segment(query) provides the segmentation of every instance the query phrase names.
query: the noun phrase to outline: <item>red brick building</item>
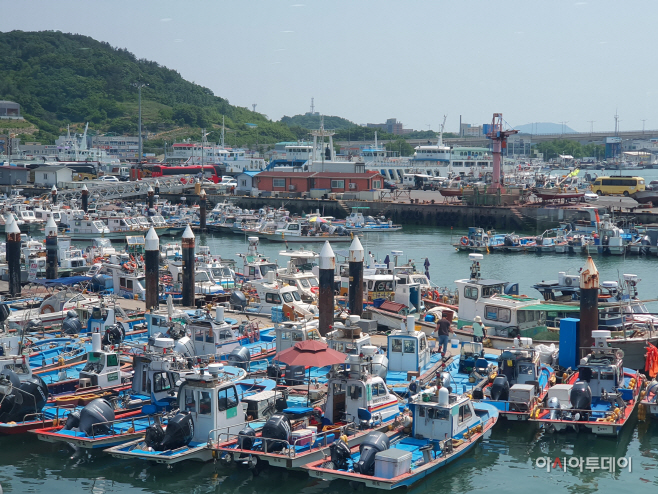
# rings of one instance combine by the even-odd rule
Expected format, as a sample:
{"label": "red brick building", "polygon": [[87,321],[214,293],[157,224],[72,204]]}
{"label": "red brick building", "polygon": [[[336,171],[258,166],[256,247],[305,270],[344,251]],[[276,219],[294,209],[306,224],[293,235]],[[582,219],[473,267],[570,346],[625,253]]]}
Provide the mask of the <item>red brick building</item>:
{"label": "red brick building", "polygon": [[255,185],[260,191],[281,192],[308,192],[312,189],[330,189],[332,193],[357,192],[382,188],[385,178],[377,171],[367,171],[363,173],[316,172],[265,171],[257,174],[253,179]]}

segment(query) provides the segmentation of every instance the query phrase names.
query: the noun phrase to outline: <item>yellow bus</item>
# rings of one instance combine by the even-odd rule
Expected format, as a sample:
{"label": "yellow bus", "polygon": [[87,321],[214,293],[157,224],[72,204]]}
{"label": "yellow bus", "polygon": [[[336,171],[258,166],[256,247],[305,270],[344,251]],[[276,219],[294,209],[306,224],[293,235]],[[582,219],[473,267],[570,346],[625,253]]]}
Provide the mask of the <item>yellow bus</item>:
{"label": "yellow bus", "polygon": [[629,196],[636,192],[643,191],[645,190],[645,181],[643,177],[622,176],[604,177],[597,177],[595,181],[592,185],[592,190],[600,196],[603,195],[620,195]]}

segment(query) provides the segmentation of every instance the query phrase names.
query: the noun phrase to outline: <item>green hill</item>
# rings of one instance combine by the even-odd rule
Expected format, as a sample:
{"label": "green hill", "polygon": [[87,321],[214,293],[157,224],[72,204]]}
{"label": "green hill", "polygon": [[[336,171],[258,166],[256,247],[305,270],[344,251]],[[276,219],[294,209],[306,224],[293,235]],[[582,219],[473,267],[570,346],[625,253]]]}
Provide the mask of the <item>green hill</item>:
{"label": "green hill", "polygon": [[[145,142],[145,149],[156,150],[162,146],[162,142],[185,137],[199,138],[201,127],[210,130],[209,140],[218,141],[223,115],[226,121],[228,145],[266,144],[296,139],[296,135],[284,124],[271,121],[261,114],[229,104],[227,100],[214,95],[211,90],[185,80],[179,73],[155,62],[137,58],[127,50],[114,47],[86,36],[49,31],[45,32],[11,31],[0,35],[0,98],[21,103],[24,118],[40,129],[28,139],[51,144],[65,129],[67,124],[80,128],[87,120],[95,131],[137,134],[137,89],[131,84],[138,81],[149,85],[142,89],[142,121],[147,130],[156,134],[155,138]],[[254,130],[247,123],[257,124]]]}
{"label": "green hill", "polygon": [[[296,115],[292,117],[285,116],[279,121],[282,123],[290,127],[294,127],[295,126],[307,129],[319,129],[322,116],[318,115],[306,115]],[[324,126],[326,129],[339,130],[347,129],[356,126],[356,124],[344,118],[336,116],[323,116],[324,120]]]}

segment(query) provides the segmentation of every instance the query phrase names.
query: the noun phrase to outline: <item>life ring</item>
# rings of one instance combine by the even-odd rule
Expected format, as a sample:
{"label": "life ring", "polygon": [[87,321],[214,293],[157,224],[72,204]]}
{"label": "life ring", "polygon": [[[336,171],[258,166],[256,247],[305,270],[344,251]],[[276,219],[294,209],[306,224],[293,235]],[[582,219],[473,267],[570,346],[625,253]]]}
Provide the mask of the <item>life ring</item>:
{"label": "life ring", "polygon": [[435,289],[433,293],[434,297],[434,300],[439,300],[439,296],[440,296],[438,291],[436,290]]}
{"label": "life ring", "polygon": [[319,288],[320,287],[314,286],[312,287],[311,287],[310,291],[315,294],[319,292]]}
{"label": "life ring", "polygon": [[467,246],[469,244],[469,240],[467,236],[463,236],[460,241],[461,245],[463,246]]}
{"label": "life ring", "polygon": [[55,308],[51,304],[47,304],[42,307],[40,313],[43,314],[53,313],[55,312]]}

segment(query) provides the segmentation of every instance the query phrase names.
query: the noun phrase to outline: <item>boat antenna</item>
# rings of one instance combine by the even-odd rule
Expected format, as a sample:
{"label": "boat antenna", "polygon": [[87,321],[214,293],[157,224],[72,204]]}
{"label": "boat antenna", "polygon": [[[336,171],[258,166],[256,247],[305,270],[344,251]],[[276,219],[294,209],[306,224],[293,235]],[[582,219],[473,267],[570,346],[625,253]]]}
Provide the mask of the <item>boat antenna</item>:
{"label": "boat antenna", "polygon": [[444,115],[443,123],[442,124],[440,128],[438,144],[439,147],[443,146],[443,134],[447,117],[447,115]]}

